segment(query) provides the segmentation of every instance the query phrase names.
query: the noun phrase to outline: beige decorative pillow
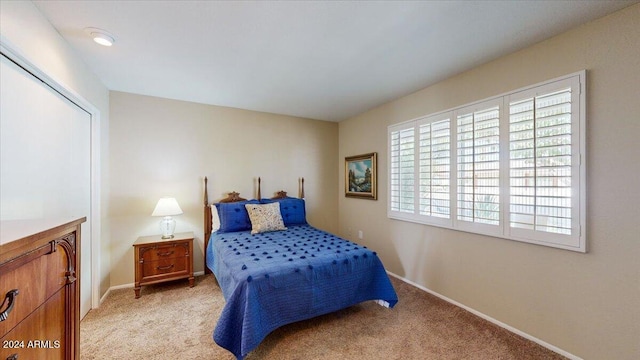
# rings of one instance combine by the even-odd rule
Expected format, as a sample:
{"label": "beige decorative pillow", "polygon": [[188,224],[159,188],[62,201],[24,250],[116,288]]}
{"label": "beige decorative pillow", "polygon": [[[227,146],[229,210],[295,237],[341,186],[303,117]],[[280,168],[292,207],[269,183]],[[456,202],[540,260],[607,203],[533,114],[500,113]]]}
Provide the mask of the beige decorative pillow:
{"label": "beige decorative pillow", "polygon": [[275,203],[261,204],[245,204],[252,226],[251,234],[255,234],[264,232],[284,230],[288,229],[284,225],[284,224],[280,210],[280,204],[276,202]]}

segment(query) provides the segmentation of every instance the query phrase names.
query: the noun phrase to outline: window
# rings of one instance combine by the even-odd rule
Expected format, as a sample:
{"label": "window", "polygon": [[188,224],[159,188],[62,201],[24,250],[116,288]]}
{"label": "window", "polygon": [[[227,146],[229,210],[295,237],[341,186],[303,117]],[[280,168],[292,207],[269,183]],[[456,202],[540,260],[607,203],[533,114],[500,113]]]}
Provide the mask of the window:
{"label": "window", "polygon": [[432,120],[418,125],[419,139],[419,214],[429,216],[450,219],[450,147],[451,143],[450,138],[450,121],[448,118],[442,120],[434,121]]}
{"label": "window", "polygon": [[584,121],[580,122],[581,89],[579,79],[572,78],[513,94],[508,97],[509,115],[509,220],[510,236],[534,239],[541,242],[549,242],[569,246],[580,245],[584,213],[584,181],[584,168],[580,144],[584,144]]}
{"label": "window", "polygon": [[457,164],[457,220],[461,222],[484,224],[496,226],[500,226],[500,151],[499,147],[500,121],[500,106],[493,101],[489,103],[482,103],[473,107],[457,111]]}
{"label": "window", "polygon": [[451,214],[451,199],[450,195],[451,181],[451,133],[450,116],[431,116],[395,126],[389,127],[390,171],[390,189],[389,212],[391,217],[428,223],[443,224],[450,224]]}
{"label": "window", "polygon": [[584,252],[586,248],[584,229],[585,217],[585,169],[583,157],[585,142],[585,71],[441,113],[394,125],[389,127],[389,199],[388,216],[395,219],[411,221]]}
{"label": "window", "polygon": [[409,128],[402,127],[390,133],[390,155],[391,159],[390,176],[390,207],[392,211],[403,213],[413,214],[415,210],[415,189],[414,185],[415,177],[415,132],[414,128]]}

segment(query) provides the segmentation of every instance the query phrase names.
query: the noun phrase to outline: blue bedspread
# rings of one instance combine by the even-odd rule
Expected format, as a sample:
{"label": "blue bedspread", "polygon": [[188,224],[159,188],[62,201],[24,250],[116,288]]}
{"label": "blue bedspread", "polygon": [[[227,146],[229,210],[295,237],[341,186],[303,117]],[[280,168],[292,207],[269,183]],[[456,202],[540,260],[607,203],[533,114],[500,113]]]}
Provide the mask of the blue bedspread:
{"label": "blue bedspread", "polygon": [[393,308],[398,299],[381,261],[373,251],[308,225],[290,226],[288,230],[251,235],[249,231],[226,233],[213,233],[207,249],[207,265],[215,275],[222,290],[226,303],[213,334],[213,338],[217,344],[233,353],[238,359],[242,359],[262,341],[270,332],[283,325],[336,311],[367,300],[384,300]]}

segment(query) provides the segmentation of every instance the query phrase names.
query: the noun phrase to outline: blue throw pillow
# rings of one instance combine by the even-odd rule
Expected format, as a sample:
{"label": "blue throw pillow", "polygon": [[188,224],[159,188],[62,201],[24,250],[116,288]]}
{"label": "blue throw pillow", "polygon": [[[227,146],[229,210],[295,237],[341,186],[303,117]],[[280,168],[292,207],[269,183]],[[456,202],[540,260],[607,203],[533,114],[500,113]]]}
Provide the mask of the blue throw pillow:
{"label": "blue throw pillow", "polygon": [[285,226],[307,224],[306,217],[305,203],[303,199],[296,198],[290,197],[280,199],[261,199],[260,202],[263,203],[280,202],[280,209],[283,220]]}
{"label": "blue throw pillow", "polygon": [[259,204],[259,201],[255,200],[244,201],[229,203],[216,203],[215,205],[218,211],[220,222],[220,227],[218,231],[221,233],[251,230],[252,226],[249,217],[248,213],[245,207],[245,204]]}

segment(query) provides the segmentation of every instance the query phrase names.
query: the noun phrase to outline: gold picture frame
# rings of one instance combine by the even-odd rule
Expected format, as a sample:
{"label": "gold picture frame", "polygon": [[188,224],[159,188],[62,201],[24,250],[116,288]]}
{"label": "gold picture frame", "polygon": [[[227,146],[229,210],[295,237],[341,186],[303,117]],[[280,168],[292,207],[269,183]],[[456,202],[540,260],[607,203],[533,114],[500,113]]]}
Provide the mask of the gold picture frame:
{"label": "gold picture frame", "polygon": [[366,199],[377,200],[377,152],[347,157],[345,157],[345,196]]}

